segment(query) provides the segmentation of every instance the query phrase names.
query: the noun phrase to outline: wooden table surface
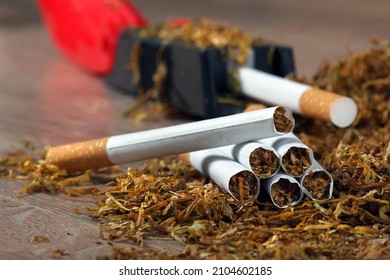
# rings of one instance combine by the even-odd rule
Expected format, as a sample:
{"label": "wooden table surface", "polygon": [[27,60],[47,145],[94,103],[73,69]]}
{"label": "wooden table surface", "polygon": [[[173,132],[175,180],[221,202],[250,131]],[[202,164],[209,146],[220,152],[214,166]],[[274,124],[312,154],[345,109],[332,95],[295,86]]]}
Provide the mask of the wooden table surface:
{"label": "wooden table surface", "polygon": [[[131,97],[120,93],[108,87],[103,78],[91,75],[70,62],[57,51],[45,29],[33,0],[1,0],[0,6],[0,154],[4,155],[20,148],[23,141],[30,141],[40,148],[54,145],[174,124],[185,120],[166,120],[156,123],[136,124],[122,117],[122,112],[135,100]],[[138,0],[132,1],[152,23],[175,17],[188,16],[218,20],[237,26],[249,32],[277,42],[293,46],[298,74],[310,77],[324,60],[335,61],[344,57],[348,50],[363,50],[370,46],[369,38],[374,35],[384,38],[390,38],[389,19],[390,2],[386,0],[360,1],[347,0],[343,1],[329,0],[320,4],[314,1],[252,0],[207,0],[189,1],[169,0],[165,1]],[[55,250],[60,249],[69,252],[62,258],[73,259],[91,259],[111,253],[111,246],[106,243],[99,243],[98,224],[86,214],[77,214],[74,209],[85,206],[94,206],[94,198],[89,196],[73,198],[63,195],[36,194],[18,197],[12,194],[28,182],[0,178],[0,259],[50,259]],[[170,250],[180,249],[180,244],[156,240],[146,244],[153,247],[166,247]],[[51,241],[35,244],[30,242],[34,236],[47,236]]]}

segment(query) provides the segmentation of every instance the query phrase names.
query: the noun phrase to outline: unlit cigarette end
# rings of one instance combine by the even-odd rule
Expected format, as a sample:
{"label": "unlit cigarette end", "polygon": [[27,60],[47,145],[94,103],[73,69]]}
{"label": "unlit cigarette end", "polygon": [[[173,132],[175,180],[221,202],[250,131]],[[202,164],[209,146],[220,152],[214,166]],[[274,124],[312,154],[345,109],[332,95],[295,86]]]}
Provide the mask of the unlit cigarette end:
{"label": "unlit cigarette end", "polygon": [[307,169],[309,169],[312,164],[312,152],[310,149],[299,147],[294,146],[289,148],[287,152],[282,156],[281,163],[282,167],[287,174],[294,177],[298,177],[303,175]]}
{"label": "unlit cigarette end", "polygon": [[325,121],[329,121],[339,127],[346,127],[352,124],[356,117],[358,109],[356,104],[353,99],[346,97],[333,93],[325,91],[315,88],[310,88],[304,91],[299,101],[300,110],[303,115],[309,117],[320,119]]}
{"label": "unlit cigarette end", "polygon": [[270,195],[272,200],[275,205],[281,208],[285,208],[289,206],[293,206],[299,202],[301,200],[302,196],[302,191],[298,183],[296,183],[292,182],[287,179],[282,178],[276,182],[274,182],[271,186]]}
{"label": "unlit cigarette end", "polygon": [[67,170],[68,172],[83,171],[89,169],[95,169],[108,166],[114,165],[109,159],[106,152],[106,146],[108,138],[99,139],[76,143],[55,147],[49,149],[46,156],[46,162],[49,164],[53,164],[59,166],[59,168]]}
{"label": "unlit cigarette end", "polygon": [[[292,131],[294,127],[295,123],[295,121],[293,117],[291,109],[281,106],[280,106],[276,108],[273,116],[275,131],[281,133],[287,133]],[[265,109],[266,107],[265,105],[258,103],[254,104],[248,105],[244,112],[251,112],[253,111]]]}
{"label": "unlit cigarette end", "polygon": [[311,199],[316,200],[321,200],[330,199],[332,194],[333,180],[330,174],[325,171],[321,170],[310,170],[305,175],[302,180],[302,186],[305,190],[306,195]]}
{"label": "unlit cigarette end", "polygon": [[[235,161],[225,156],[223,153],[216,149],[208,149],[189,153],[189,160],[192,166],[199,171],[209,177],[223,190],[231,195],[235,199],[243,202],[252,201],[259,195],[260,189],[260,181],[256,175],[247,168]],[[186,154],[181,157],[186,159]]]}
{"label": "unlit cigarette end", "polygon": [[232,176],[229,182],[229,190],[232,196],[236,199],[240,201],[246,201],[252,198],[256,198],[260,192],[260,188],[258,183],[258,179],[256,177],[252,172],[248,171],[242,171],[233,176]]}
{"label": "unlit cigarette end", "polygon": [[278,157],[273,150],[271,150],[265,149],[260,147],[256,149],[250,154],[249,161],[252,171],[261,179],[270,177],[278,171],[280,167],[280,162]]}
{"label": "unlit cigarette end", "polygon": [[275,110],[273,117],[274,121],[275,130],[280,133],[287,133],[292,131],[294,127],[295,123],[291,110],[286,108],[282,106],[278,106]]}

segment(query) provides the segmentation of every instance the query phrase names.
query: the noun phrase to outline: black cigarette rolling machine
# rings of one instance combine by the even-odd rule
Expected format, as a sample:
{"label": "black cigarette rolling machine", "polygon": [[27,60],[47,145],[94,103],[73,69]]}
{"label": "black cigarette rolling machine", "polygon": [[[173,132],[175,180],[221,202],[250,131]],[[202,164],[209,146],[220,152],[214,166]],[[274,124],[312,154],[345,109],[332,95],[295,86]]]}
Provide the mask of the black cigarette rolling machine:
{"label": "black cigarette rolling machine", "polygon": [[[160,97],[162,100],[193,116],[201,118],[210,118],[242,112],[245,106],[244,102],[220,102],[233,89],[229,73],[229,65],[221,51],[215,48],[201,48],[180,42],[163,43],[161,39],[151,37],[141,38],[136,30],[127,30],[122,32],[118,42],[113,71],[106,78],[106,82],[110,85],[120,89],[127,93],[135,95],[139,85],[144,93],[153,86],[153,76],[155,72],[159,57],[165,60],[167,64],[167,74]],[[260,42],[253,45],[251,52],[250,67],[282,77],[295,72],[293,52],[290,47],[268,42]],[[130,66],[131,53],[136,44],[140,44],[141,50],[139,60],[140,83],[136,86],[133,81],[134,74]],[[246,97],[234,96],[239,99]]]}

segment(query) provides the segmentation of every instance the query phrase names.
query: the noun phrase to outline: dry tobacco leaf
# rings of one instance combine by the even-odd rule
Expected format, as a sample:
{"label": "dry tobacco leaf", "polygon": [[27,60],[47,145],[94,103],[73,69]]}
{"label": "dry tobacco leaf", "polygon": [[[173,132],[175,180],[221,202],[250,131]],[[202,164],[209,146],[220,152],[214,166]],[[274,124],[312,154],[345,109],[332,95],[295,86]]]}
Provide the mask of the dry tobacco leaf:
{"label": "dry tobacco leaf", "polygon": [[277,132],[291,132],[294,126],[294,122],[289,118],[285,115],[286,111],[287,110],[283,107],[279,107],[275,110],[273,118],[274,117],[275,128]]}
{"label": "dry tobacco leaf", "polygon": [[298,147],[291,147],[282,158],[282,163],[281,163],[283,167],[286,171],[289,174],[295,177],[301,176],[311,165],[312,164],[310,156],[311,151],[307,149]]}
{"label": "dry tobacco leaf", "polygon": [[252,172],[246,171],[242,171],[231,178],[229,184],[229,190],[235,198],[241,202],[242,204],[247,203],[251,203],[255,197],[255,195],[259,189],[257,182],[256,176]]}
{"label": "dry tobacco leaf", "polygon": [[304,186],[314,199],[321,200],[329,198],[329,196],[331,180],[326,172],[322,171],[314,171],[310,170],[303,180],[302,185],[305,185]]}
{"label": "dry tobacco leaf", "polygon": [[49,237],[45,236],[33,236],[30,241],[31,244],[36,244],[44,242],[50,242],[50,241]]}
{"label": "dry tobacco leaf", "polygon": [[[104,200],[100,201],[95,214],[100,225],[101,237],[113,243],[113,254],[103,258],[130,259],[389,259],[390,255],[390,170],[390,128],[389,119],[390,85],[389,42],[377,42],[373,49],[357,53],[352,53],[343,61],[321,67],[311,83],[353,98],[359,103],[359,118],[353,127],[341,129],[316,120],[298,118],[295,131],[305,144],[312,148],[316,157],[334,179],[334,197],[329,200],[310,201],[306,200],[296,206],[281,210],[269,203],[257,200],[250,204],[243,204],[221,191],[187,163],[176,157],[170,157],[148,161],[139,169],[129,169],[125,174],[119,175],[117,170],[107,170],[106,184],[116,174],[114,182],[108,185],[98,194],[105,193]],[[72,177],[55,167],[44,164],[42,152],[31,157],[34,147],[27,144],[23,150],[0,157],[0,176],[10,178],[32,181],[31,190],[42,191],[65,191],[72,188],[66,184],[79,184],[83,190],[73,195],[84,195],[90,191],[94,194],[93,184],[95,171]],[[178,240],[183,244],[183,250],[152,249],[146,246],[117,247],[115,239],[129,239],[141,245],[156,235]],[[186,40],[202,34],[192,34],[189,27],[184,33]],[[315,188],[323,181],[314,178],[308,183]],[[67,251],[59,249],[53,253],[53,257],[61,257]],[[219,44],[223,41],[220,37],[214,43]],[[96,211],[85,207],[84,211]]]}
{"label": "dry tobacco leaf", "polygon": [[52,253],[51,258],[55,259],[59,259],[63,256],[65,255],[69,255],[69,252],[65,251],[67,250],[61,249],[57,249]]}
{"label": "dry tobacco leaf", "polygon": [[276,204],[280,207],[283,207],[287,205],[290,205],[294,202],[299,200],[300,196],[300,189],[298,185],[299,184],[291,183],[289,180],[281,178],[277,183],[272,184],[271,189],[271,197],[275,204]]}
{"label": "dry tobacco leaf", "polygon": [[278,156],[271,150],[269,150],[262,148],[256,148],[250,155],[249,161],[252,168],[252,171],[260,178],[268,178],[278,170],[280,165]]}

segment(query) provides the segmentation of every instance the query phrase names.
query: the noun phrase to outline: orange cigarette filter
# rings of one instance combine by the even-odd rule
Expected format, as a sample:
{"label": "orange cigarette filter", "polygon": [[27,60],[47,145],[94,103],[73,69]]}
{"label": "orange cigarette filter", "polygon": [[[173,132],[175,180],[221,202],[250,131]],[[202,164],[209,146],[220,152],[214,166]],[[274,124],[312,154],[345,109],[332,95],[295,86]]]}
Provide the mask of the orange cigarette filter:
{"label": "orange cigarette filter", "polygon": [[356,117],[357,113],[357,105],[353,99],[334,93],[322,90],[300,83],[279,77],[257,70],[250,68],[244,67],[239,69],[239,78],[243,94],[258,101],[273,105],[276,104],[289,107],[294,112],[308,117],[330,122],[339,127],[346,127],[352,124]]}
{"label": "orange cigarette filter", "polygon": [[59,165],[61,169],[64,169],[71,172],[77,171],[81,171],[89,169],[95,169],[107,166],[111,166],[115,164],[109,159],[106,149],[107,143],[109,138],[103,138],[76,143],[50,148],[46,155],[46,162],[50,164],[54,164]]}

